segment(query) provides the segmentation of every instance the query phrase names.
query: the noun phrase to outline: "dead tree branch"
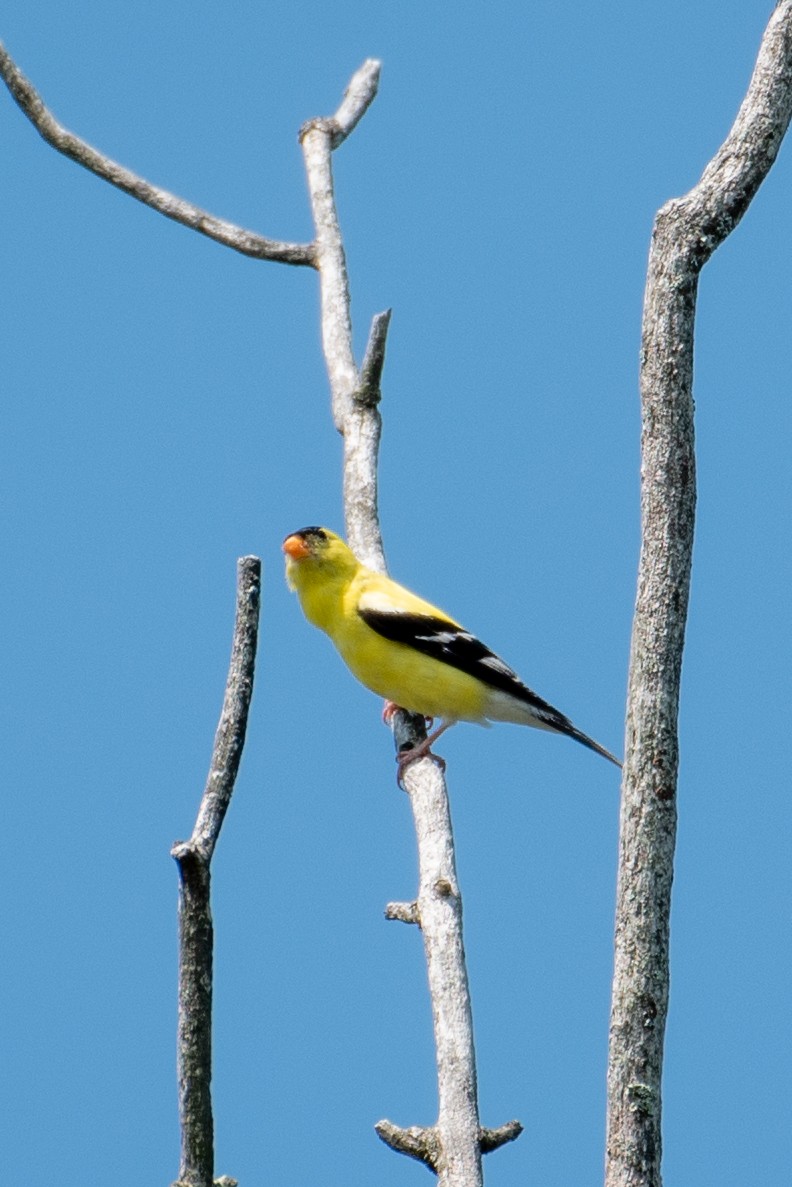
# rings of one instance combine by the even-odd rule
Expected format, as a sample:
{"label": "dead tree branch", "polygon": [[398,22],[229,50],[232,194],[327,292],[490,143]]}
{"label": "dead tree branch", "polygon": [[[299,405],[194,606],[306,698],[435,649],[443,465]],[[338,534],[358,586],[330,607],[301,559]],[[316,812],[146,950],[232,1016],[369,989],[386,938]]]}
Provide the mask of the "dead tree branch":
{"label": "dead tree branch", "polygon": [[212,1187],[214,1168],[213,1117],[211,1095],[212,1047],[213,931],[211,912],[211,860],[233,792],[244,743],[254,677],[260,603],[261,561],[252,555],[238,561],[236,618],[230,664],[223,706],[215,738],[209,774],[190,841],[176,843],[171,850],[180,872],[179,930],[178,1057],[179,1105],[182,1142],[179,1178],[174,1187]]}
{"label": "dead tree branch", "polygon": [[[414,909],[401,906],[390,917],[420,924],[423,935],[435,1027],[439,1099],[438,1121],[434,1127],[402,1129],[385,1120],[378,1123],[376,1132],[393,1148],[419,1159],[434,1170],[442,1187],[478,1187],[482,1183],[481,1154],[519,1135],[519,1122],[496,1130],[482,1130],[479,1122],[472,1015],[462,936],[462,904],[457,882],[449,804],[444,775],[430,758],[410,766],[404,778],[414,816],[419,855],[420,891]],[[367,108],[376,92],[380,63],[369,61],[355,74],[340,109],[333,117],[308,121],[301,134],[315,227],[316,265],[320,274],[323,345],[331,391],[333,420],[344,441],[343,485],[347,539],[355,552],[367,565],[383,573],[386,569],[377,509],[377,463],[382,424],[378,404],[390,312],[374,317],[362,368],[358,370],[353,353],[349,282],[333,187],[332,152]],[[392,718],[397,749],[414,746],[425,733],[423,719],[401,712]]]}
{"label": "dead tree branch", "polygon": [[40,96],[0,42],[0,74],[17,104],[46,142],[69,158],[163,215],[247,256],[297,265],[314,266],[314,245],[283,242],[267,238],[216,217],[189,202],[158,187],[109,158],[60,125],[48,110]]}
{"label": "dead tree branch", "polygon": [[749,88],[731,131],[696,186],[684,197],[669,201],[657,214],[652,236],[644,307],[641,358],[642,439],[642,541],[631,651],[623,789],[608,1086],[607,1187],[661,1187],[661,1072],[669,987],[669,919],[676,826],[679,691],[691,569],[696,497],[692,386],[695,306],[700,269],[741,219],[775,159],[792,114],[792,0],[785,0],[776,7],[765,33]]}
{"label": "dead tree branch", "polygon": [[368,59],[352,78],[340,107],[333,117],[309,120],[300,131],[315,231],[315,259],[320,279],[322,341],[330,386],[334,424],[344,440],[343,481],[347,541],[358,556],[373,568],[386,570],[377,510],[377,463],[381,431],[381,419],[377,405],[390,313],[380,314],[374,320],[367,357],[380,360],[374,371],[375,385],[371,386],[372,363],[366,368],[369,384],[363,382],[354,358],[348,275],[344,248],[336,207],[332,169],[332,152],[358,122],[376,95],[381,63]]}

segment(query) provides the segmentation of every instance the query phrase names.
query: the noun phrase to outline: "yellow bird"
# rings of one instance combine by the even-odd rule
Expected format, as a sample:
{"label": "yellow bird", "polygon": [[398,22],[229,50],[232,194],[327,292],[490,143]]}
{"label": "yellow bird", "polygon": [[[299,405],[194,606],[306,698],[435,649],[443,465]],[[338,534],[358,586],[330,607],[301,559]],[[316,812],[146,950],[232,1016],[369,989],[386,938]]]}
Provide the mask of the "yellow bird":
{"label": "yellow bird", "polygon": [[310,526],[288,535],[282,546],[286,559],[286,583],[297,593],[306,619],[328,634],[347,666],[362,684],[386,700],[385,720],[399,707],[443,722],[421,745],[397,755],[400,775],[407,763],[430,753],[431,744],[446,730],[460,720],[487,725],[494,721],[513,722],[567,735],[619,766],[620,762],[611,753],[575,727],[570,720],[530,690],[502,660],[451,617],[392,580],[364,566],[339,536],[324,527]]}

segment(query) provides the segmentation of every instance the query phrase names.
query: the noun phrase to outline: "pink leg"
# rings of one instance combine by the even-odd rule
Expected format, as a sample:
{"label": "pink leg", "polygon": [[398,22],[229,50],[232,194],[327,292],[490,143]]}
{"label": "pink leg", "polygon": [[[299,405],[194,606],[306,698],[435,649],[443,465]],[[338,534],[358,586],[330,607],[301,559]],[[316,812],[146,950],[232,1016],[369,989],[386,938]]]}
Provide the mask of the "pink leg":
{"label": "pink leg", "polygon": [[[426,739],[411,749],[401,751],[395,756],[398,765],[397,778],[398,786],[403,786],[403,773],[407,766],[414,761],[422,757],[432,757],[444,772],[446,765],[445,760],[431,752],[431,746],[446,730],[456,723],[453,718],[428,734]],[[382,712],[382,719],[385,724],[389,724],[392,717],[401,707],[393,701],[385,701]],[[424,719],[430,729],[433,723],[433,718],[428,717]]]}

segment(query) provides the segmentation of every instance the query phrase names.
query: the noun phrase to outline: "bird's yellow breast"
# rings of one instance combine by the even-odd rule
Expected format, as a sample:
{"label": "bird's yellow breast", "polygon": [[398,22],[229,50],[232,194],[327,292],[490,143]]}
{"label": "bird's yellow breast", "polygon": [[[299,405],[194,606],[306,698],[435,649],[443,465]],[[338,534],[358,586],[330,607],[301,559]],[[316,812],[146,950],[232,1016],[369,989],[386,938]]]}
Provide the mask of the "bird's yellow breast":
{"label": "bird's yellow breast", "polygon": [[356,678],[373,692],[409,710],[429,717],[477,722],[484,721],[484,699],[481,684],[472,677],[407,645],[385,639],[365,623],[357,611],[361,591],[352,586],[344,594],[344,613],[332,636],[339,653]]}
{"label": "bird's yellow breast", "polygon": [[406,644],[383,637],[365,622],[358,610],[363,604],[381,611],[426,617],[459,626],[440,610],[403,587],[359,564],[346,545],[331,533],[326,533],[329,541],[318,556],[287,561],[287,578],[298,594],[304,614],[311,623],[327,633],[354,676],[370,690],[408,710],[433,718],[485,722],[487,695],[484,685],[469,675]]}

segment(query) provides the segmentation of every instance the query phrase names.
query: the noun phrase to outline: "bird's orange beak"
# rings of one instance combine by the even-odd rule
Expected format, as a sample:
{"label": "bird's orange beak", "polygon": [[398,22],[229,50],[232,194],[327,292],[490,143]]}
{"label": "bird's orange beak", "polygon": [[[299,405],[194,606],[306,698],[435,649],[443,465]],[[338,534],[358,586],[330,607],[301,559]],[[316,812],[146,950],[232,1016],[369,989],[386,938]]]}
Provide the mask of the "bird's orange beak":
{"label": "bird's orange beak", "polygon": [[305,541],[301,536],[295,534],[287,537],[282,544],[282,551],[293,560],[300,560],[305,558],[310,555],[310,550]]}

